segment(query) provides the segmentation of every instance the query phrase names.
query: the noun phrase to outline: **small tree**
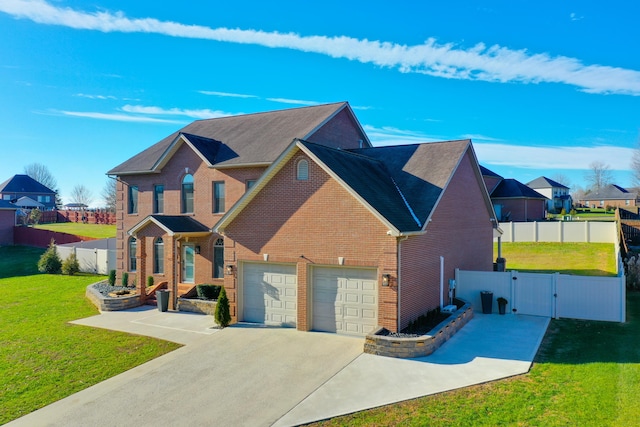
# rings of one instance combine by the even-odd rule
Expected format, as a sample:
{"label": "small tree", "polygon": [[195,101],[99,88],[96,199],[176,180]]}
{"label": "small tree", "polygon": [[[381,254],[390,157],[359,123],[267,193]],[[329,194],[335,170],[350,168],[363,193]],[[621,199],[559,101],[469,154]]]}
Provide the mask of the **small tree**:
{"label": "small tree", "polygon": [[41,219],[42,213],[38,208],[34,208],[36,209],[32,209],[29,215],[29,218],[33,224],[37,225]]}
{"label": "small tree", "polygon": [[122,287],[128,287],[128,272],[123,272],[122,277],[122,283],[121,281]]}
{"label": "small tree", "polygon": [[66,260],[62,263],[61,270],[63,274],[68,275],[73,275],[80,271],[79,262],[76,255],[73,251]]}
{"label": "small tree", "polygon": [[52,238],[50,244],[48,248],[45,252],[40,258],[37,265],[38,269],[41,273],[52,274],[59,274],[61,271],[61,267],[62,263],[56,249],[55,242]]}
{"label": "small tree", "polygon": [[116,270],[110,270],[108,280],[109,285],[113,287],[114,285],[115,287],[116,277]]}
{"label": "small tree", "polygon": [[154,286],[154,280],[153,276],[147,276],[147,285],[146,283],[147,288],[150,288]]}
{"label": "small tree", "polygon": [[215,320],[217,324],[224,328],[230,324],[231,320],[229,301],[227,297],[225,288],[223,286],[218,297],[214,315]]}

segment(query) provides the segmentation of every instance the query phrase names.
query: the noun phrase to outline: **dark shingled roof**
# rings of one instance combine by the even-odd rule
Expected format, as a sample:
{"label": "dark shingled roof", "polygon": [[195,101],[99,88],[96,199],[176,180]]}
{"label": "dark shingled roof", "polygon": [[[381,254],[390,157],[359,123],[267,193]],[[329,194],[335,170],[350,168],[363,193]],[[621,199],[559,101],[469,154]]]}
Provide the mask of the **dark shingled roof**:
{"label": "dark shingled roof", "polygon": [[189,216],[175,215],[153,215],[149,216],[152,217],[166,228],[174,233],[193,233],[206,232],[210,231],[209,228]]}
{"label": "dark shingled roof", "polygon": [[0,210],[17,210],[18,208],[13,204],[8,201],[4,200],[0,200]]}
{"label": "dark shingled roof", "polygon": [[547,198],[529,187],[514,179],[504,179],[493,191],[491,194],[491,198],[518,198],[541,199],[547,199]]}
{"label": "dark shingled roof", "polygon": [[55,194],[55,191],[54,191],[27,175],[18,174],[0,184],[0,193],[22,193]]}
{"label": "dark shingled roof", "polygon": [[338,150],[319,145],[301,141],[301,143],[332,171],[349,187],[365,200],[369,205],[400,230],[411,231],[421,230],[421,225],[414,219],[397,186],[383,162],[372,158],[342,150]]}
{"label": "dark shingled roof", "polygon": [[633,193],[619,186],[612,184],[610,184],[603,188],[599,191],[586,194],[583,198],[585,200],[614,200],[618,199],[622,200],[635,199],[637,198],[637,193]]}
{"label": "dark shingled roof", "polygon": [[212,159],[218,167],[258,164],[270,164],[280,155],[295,138],[306,139],[330,118],[349,105],[345,102],[244,115],[242,115],[195,121],[107,172],[111,175],[115,175],[150,172],[182,133],[207,159]]}
{"label": "dark shingled roof", "polygon": [[481,165],[480,166],[481,174],[484,176],[489,176],[498,178],[502,178],[503,177],[496,173]]}
{"label": "dark shingled roof", "polygon": [[407,232],[421,230],[460,161],[470,144],[469,140],[454,141],[346,150],[338,150],[305,142],[300,142],[371,206],[399,230]]}
{"label": "dark shingled roof", "polygon": [[540,177],[527,183],[527,186],[534,189],[541,188],[539,189],[546,188],[563,188],[567,189],[570,188],[558,182],[543,176]]}

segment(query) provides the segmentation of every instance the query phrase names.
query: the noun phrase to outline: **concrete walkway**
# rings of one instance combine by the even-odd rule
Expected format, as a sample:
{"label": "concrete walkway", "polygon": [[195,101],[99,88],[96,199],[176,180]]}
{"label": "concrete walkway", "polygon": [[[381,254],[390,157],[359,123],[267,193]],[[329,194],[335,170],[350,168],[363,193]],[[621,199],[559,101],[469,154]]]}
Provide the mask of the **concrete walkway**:
{"label": "concrete walkway", "polygon": [[73,322],[89,326],[109,328],[184,343],[184,347],[52,404],[12,422],[8,426],[95,426],[145,425],[168,426],[182,424],[197,426],[292,426],[444,391],[503,378],[528,372],[549,320],[541,317],[506,315],[478,315],[432,356],[418,359],[403,360],[362,354],[363,339],[332,334],[301,332],[291,329],[237,325],[223,330],[213,329],[213,317],[186,313],[160,313],[149,306],[132,310],[107,313]]}

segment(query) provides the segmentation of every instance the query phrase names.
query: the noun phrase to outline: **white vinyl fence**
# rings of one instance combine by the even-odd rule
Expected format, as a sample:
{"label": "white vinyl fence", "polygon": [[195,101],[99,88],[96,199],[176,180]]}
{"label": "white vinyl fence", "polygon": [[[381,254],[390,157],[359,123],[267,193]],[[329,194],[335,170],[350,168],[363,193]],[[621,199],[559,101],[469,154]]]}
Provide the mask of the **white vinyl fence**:
{"label": "white vinyl fence", "polygon": [[115,270],[116,262],[115,239],[105,239],[93,241],[81,242],[63,245],[57,245],[58,254],[63,261],[72,253],[75,252],[80,265],[80,271],[84,272],[104,275],[108,275],[110,270]]}
{"label": "white vinyl fence", "polygon": [[492,311],[498,313],[496,298],[503,297],[508,300],[507,311],[516,314],[524,314],[558,318],[567,318],[624,322],[626,318],[625,302],[626,298],[626,287],[624,274],[614,277],[577,276],[558,274],[521,273],[517,271],[499,272],[471,271],[456,270],[456,297],[472,303],[476,312],[482,312],[481,291],[493,291]]}

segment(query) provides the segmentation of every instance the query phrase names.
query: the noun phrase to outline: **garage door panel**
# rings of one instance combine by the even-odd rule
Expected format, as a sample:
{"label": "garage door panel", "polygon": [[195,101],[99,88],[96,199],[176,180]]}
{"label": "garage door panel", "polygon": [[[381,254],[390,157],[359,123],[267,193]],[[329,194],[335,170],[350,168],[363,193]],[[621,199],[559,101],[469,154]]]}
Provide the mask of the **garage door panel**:
{"label": "garage door panel", "polygon": [[287,326],[295,326],[297,315],[297,280],[296,267],[291,265],[251,263],[244,263],[243,268],[243,321]]}
{"label": "garage door panel", "polygon": [[343,267],[317,267],[312,271],[313,283],[313,329],[322,331],[361,335],[365,335],[377,326],[377,271],[372,269],[358,269]]}

